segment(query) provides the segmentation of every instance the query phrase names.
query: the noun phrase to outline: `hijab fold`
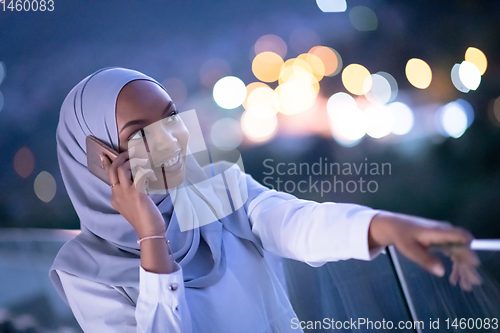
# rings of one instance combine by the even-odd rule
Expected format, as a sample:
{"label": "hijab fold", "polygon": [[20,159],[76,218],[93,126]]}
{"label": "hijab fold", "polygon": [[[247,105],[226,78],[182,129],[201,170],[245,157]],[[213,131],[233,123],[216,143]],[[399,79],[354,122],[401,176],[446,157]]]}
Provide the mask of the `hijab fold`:
{"label": "hijab fold", "polygon": [[[86,279],[114,286],[138,287],[140,259],[140,249],[134,228],[111,206],[111,188],[88,171],[85,140],[90,134],[104,141],[118,151],[118,138],[115,109],[119,92],[129,82],[140,79],[154,82],[164,89],[157,81],[137,71],[115,67],[102,69],[88,76],[73,88],[63,102],[56,134],[58,158],[62,176],[68,193],[80,220],[81,233],[62,246],[48,275],[62,298],[66,298],[56,270],[60,270]],[[225,272],[226,266],[225,252],[222,236],[223,229],[244,240],[251,241],[259,255],[263,255],[261,243],[252,232],[246,211],[248,202],[264,191],[264,187],[247,187],[247,178],[237,163],[218,162],[202,168],[193,156],[188,153],[186,161],[187,174],[203,174],[205,180],[201,182],[187,177],[182,185],[170,190],[166,195],[154,194],[150,195],[164,218],[167,227],[166,236],[169,240],[174,257],[183,270],[185,286],[189,288],[204,288],[217,283]]]}

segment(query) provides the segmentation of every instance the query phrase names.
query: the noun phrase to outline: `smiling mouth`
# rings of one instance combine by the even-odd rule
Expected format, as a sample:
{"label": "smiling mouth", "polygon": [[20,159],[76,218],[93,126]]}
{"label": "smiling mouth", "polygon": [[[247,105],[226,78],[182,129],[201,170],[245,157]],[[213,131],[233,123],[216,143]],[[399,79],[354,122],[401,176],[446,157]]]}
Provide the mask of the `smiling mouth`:
{"label": "smiling mouth", "polygon": [[158,167],[162,167],[169,168],[174,166],[178,164],[180,160],[180,151],[178,151],[174,156],[163,162],[159,163],[155,166]]}

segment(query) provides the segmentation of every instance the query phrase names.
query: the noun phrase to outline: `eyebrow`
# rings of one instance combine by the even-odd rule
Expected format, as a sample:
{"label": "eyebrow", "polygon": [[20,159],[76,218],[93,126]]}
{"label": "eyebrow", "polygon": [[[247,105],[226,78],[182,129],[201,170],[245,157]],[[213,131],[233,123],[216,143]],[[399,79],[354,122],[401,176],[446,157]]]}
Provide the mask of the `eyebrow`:
{"label": "eyebrow", "polygon": [[[144,119],[137,119],[128,122],[123,126],[119,133],[122,133],[126,128],[134,125],[146,123],[148,121]],[[168,111],[171,107],[173,105],[173,101],[170,101],[167,106],[162,113],[163,115],[168,112]]]}

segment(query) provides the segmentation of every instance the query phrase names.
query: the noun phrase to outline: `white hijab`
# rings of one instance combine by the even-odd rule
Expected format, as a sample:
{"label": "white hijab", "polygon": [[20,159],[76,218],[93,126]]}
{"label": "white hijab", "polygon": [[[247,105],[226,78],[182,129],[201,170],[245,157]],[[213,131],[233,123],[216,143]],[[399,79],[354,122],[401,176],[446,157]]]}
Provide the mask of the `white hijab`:
{"label": "white hijab", "polygon": [[[138,288],[139,277],[140,249],[134,229],[120,214],[111,207],[111,188],[88,171],[85,140],[88,135],[92,135],[106,142],[118,152],[118,137],[115,114],[116,100],[121,89],[130,81],[141,79],[149,80],[163,87],[155,80],[137,71],[116,67],[102,69],[87,77],[74,87],[63,102],[56,136],[59,165],[67,191],[80,220],[81,233],[62,247],[55,260],[49,274],[57,291],[66,300],[56,269],[91,280],[109,285]],[[170,242],[174,257],[183,269],[185,286],[189,288],[203,288],[217,283],[225,271],[226,264],[222,234],[223,227],[241,239],[251,241],[258,253],[262,256],[262,247],[259,240],[253,235],[246,211],[250,201],[266,188],[248,184],[244,173],[237,164],[218,162],[202,169],[192,156],[188,155],[186,164],[191,173],[199,176],[202,172],[206,181],[193,183],[187,176],[184,184],[170,191],[170,195],[151,195],[167,224],[166,235]]]}

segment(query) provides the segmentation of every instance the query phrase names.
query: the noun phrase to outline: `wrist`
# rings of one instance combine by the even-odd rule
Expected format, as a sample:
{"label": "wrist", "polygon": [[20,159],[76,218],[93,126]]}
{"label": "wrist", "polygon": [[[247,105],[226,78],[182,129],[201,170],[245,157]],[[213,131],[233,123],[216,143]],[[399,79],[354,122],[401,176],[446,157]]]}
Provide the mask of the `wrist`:
{"label": "wrist", "polygon": [[394,223],[396,223],[394,214],[386,212],[381,212],[374,216],[370,224],[368,235],[368,242],[370,250],[373,248],[389,246],[394,244]]}

